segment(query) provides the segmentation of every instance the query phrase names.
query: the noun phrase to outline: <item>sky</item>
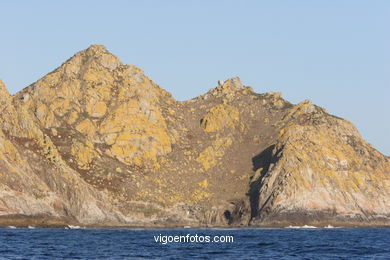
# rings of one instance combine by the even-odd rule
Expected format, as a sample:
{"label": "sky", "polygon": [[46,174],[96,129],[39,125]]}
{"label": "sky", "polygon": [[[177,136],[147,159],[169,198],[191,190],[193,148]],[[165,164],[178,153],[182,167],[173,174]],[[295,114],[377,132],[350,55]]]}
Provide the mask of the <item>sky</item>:
{"label": "sky", "polygon": [[109,1],[89,0],[77,1],[13,1],[2,0],[0,7],[0,77],[12,94],[34,82],[59,66],[74,54],[92,44],[103,44],[124,63],[133,64],[143,69],[145,74],[179,100],[187,100],[204,93],[217,85],[217,81],[239,76],[244,84],[253,87],[256,92],[281,91],[285,99],[295,104],[308,98],[318,105],[326,108],[330,113],[349,120],[356,125],[363,137],[384,155],[390,155],[390,108],[390,1],[329,0],[325,1],[276,0],[270,1],[223,0],[187,1],[179,0]]}

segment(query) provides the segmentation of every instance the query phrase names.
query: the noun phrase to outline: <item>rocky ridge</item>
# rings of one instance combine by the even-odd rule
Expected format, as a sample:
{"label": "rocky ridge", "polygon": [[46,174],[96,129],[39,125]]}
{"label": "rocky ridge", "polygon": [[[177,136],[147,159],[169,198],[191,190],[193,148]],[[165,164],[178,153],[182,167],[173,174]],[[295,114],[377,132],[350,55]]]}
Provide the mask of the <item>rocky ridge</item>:
{"label": "rocky ridge", "polygon": [[363,140],[354,126],[346,120],[330,115],[323,109],[307,101],[294,105],[283,99],[281,93],[273,92],[258,94],[235,78],[220,82],[207,93],[191,100],[179,102],[145,75],[141,69],[131,65],[126,65],[100,45],[94,45],[76,54],[51,73],[12,96],[0,81],[0,216],[0,224],[55,226],[69,224],[121,226],[240,226],[327,225],[390,225],[390,160]]}

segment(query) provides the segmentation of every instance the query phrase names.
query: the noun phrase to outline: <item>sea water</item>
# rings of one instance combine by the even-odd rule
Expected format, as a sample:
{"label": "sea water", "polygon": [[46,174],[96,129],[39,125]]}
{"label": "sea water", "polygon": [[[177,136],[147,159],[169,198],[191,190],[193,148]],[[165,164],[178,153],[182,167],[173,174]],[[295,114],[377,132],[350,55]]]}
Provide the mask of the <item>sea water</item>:
{"label": "sea water", "polygon": [[[333,228],[329,226],[327,228],[299,227],[267,229],[194,229],[190,228],[174,229],[89,229],[79,228],[57,229],[27,228],[0,228],[0,259],[390,259],[390,228]],[[214,237],[225,238],[225,242],[213,241]],[[205,241],[205,237],[209,237],[209,241]],[[196,243],[195,236],[199,239]]]}

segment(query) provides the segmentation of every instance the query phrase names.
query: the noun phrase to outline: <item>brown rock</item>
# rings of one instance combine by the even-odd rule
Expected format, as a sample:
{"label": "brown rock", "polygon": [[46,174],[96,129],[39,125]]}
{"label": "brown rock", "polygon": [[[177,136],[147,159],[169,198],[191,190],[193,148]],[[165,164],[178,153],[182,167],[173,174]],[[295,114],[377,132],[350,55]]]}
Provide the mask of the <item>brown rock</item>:
{"label": "brown rock", "polygon": [[356,129],[350,122],[328,114],[325,110],[307,101],[294,105],[283,99],[281,93],[273,92],[256,95],[251,87],[244,86],[238,77],[218,82],[218,86],[198,98],[180,103],[143,74],[142,70],[132,65],[124,65],[102,45],[94,45],[76,54],[57,69],[13,96],[8,93],[4,85],[0,80],[0,201],[0,223],[26,225],[40,221],[54,226],[66,223],[79,223],[89,225],[191,226],[304,225],[390,225],[390,159],[381,154],[363,140]]}

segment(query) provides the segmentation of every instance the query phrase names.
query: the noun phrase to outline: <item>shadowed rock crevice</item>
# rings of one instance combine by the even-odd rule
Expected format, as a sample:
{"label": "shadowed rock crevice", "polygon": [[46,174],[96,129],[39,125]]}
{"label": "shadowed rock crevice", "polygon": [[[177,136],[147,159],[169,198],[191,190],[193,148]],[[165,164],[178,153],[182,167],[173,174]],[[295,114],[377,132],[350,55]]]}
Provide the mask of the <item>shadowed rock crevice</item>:
{"label": "shadowed rock crevice", "polygon": [[263,178],[268,171],[271,165],[276,163],[278,159],[274,154],[275,145],[271,145],[264,150],[259,154],[252,158],[252,162],[254,174],[251,178],[248,195],[249,195],[250,204],[251,212],[251,219],[256,218],[259,214],[259,205],[263,203],[259,201],[261,185],[263,185]]}
{"label": "shadowed rock crevice", "polygon": [[248,218],[249,216],[250,207],[246,201],[244,200],[240,200],[242,201],[232,201],[231,203],[231,207],[223,212],[223,214],[226,220],[228,225],[237,226],[247,225],[250,219]]}

